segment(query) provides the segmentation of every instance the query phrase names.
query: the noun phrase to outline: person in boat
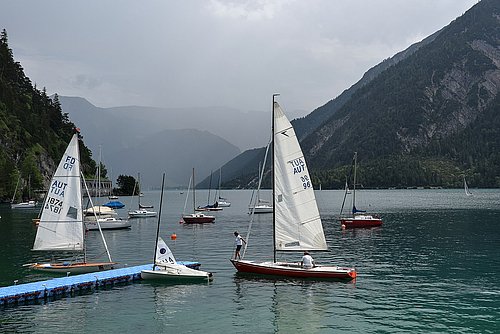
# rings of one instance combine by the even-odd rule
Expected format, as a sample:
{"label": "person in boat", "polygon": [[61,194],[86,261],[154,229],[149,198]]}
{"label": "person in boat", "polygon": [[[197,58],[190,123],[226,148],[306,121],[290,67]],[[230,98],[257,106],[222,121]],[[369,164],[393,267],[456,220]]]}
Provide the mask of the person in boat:
{"label": "person in boat", "polygon": [[314,260],[310,254],[306,251],[305,250],[303,257],[302,256],[301,266],[306,269],[312,269],[314,266]]}
{"label": "person in boat", "polygon": [[237,259],[241,259],[240,252],[241,249],[244,242],[246,245],[246,242],[240,234],[236,231],[234,232],[235,240],[235,245],[236,247],[234,257],[235,261]]}

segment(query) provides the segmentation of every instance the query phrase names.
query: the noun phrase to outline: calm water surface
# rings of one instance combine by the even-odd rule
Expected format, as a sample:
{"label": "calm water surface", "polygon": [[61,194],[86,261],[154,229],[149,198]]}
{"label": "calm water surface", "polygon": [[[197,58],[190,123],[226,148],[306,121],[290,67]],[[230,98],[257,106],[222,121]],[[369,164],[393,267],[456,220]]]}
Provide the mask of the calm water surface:
{"label": "calm water surface", "polygon": [[[500,243],[500,190],[474,190],[474,196],[467,198],[462,190],[373,190],[358,192],[358,207],[382,214],[385,224],[380,228],[342,231],[335,218],[339,215],[343,191],[317,191],[316,195],[330,251],[314,254],[316,261],[356,267],[359,275],[356,281],[348,283],[336,282],[267,279],[237,274],[229,261],[233,251],[233,231],[238,230],[245,236],[249,222],[247,209],[251,191],[225,191],[224,195],[230,199],[232,206],[216,213],[216,224],[201,226],[186,226],[179,224],[186,196],[175,190],[165,192],[161,231],[178,260],[199,260],[204,270],[214,272],[215,278],[211,284],[185,285],[165,285],[142,282],[119,286],[71,298],[62,298],[55,301],[0,309],[0,332],[39,333],[201,333],[332,333],[344,331],[357,333],[500,333],[500,258],[498,254]],[[0,207],[0,285],[7,286],[17,280],[21,283],[45,279],[49,277],[23,268],[22,264],[46,259],[47,254],[31,252],[36,229],[30,220],[38,214],[37,210],[12,210],[7,206]],[[157,218],[135,219],[130,230],[104,231],[114,261],[132,265],[152,262]],[[246,259],[269,259],[272,254],[272,239],[271,215],[255,216]],[[89,232],[88,251],[96,258],[104,258],[102,243],[97,232]],[[159,192],[148,192],[140,202],[158,205]],[[136,203],[131,198],[121,197],[121,201],[130,208]],[[286,254],[286,260],[300,261],[300,254]],[[201,204],[208,194],[200,190],[197,194]],[[171,241],[169,235],[177,233],[177,241]],[[125,217],[127,209],[120,209],[120,214]]]}

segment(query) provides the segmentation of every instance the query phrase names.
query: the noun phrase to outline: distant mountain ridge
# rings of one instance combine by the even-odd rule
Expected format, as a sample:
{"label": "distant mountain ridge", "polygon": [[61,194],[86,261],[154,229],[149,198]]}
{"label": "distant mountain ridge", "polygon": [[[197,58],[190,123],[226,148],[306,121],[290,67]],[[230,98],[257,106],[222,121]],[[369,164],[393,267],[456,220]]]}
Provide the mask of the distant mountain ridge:
{"label": "distant mountain ridge", "polygon": [[[336,98],[304,118],[292,122],[298,135],[316,186],[322,185],[323,189],[344,187],[346,167],[350,165],[354,151],[358,151],[360,181],[366,187],[444,186],[449,187],[460,187],[465,174],[473,185],[483,187],[500,187],[500,110],[498,93],[500,85],[500,1],[482,0],[463,15],[439,31],[394,57],[381,63],[367,73],[362,80]],[[249,167],[239,172],[234,174],[248,175]],[[258,160],[251,163],[257,167]]]}
{"label": "distant mountain ridge", "polygon": [[[158,186],[161,174],[166,171],[168,187],[183,186],[187,186],[191,172],[191,168],[195,168],[200,179],[219,167],[239,154],[240,150],[234,145],[222,138],[205,131],[190,129],[165,129],[165,125],[154,116],[155,108],[150,109],[146,107],[99,108],[82,98],[60,96],[60,100],[63,110],[68,113],[77,126],[81,128],[84,138],[94,153],[94,157],[98,160],[99,148],[101,148],[103,163],[107,166],[108,176],[114,180],[121,174],[135,176],[139,171],[144,188]],[[123,112],[123,108],[130,112]]]}

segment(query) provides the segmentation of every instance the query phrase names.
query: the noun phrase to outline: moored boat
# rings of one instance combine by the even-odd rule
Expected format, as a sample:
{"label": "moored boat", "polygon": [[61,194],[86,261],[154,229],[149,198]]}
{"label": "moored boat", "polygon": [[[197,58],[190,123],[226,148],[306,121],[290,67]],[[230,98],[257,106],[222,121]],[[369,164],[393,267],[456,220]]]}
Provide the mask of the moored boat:
{"label": "moored boat", "polygon": [[215,221],[215,216],[210,215],[206,215],[202,213],[192,213],[194,214],[189,214],[181,216],[185,224],[195,224],[214,223]]}
{"label": "moored boat", "polygon": [[196,192],[195,188],[194,167],[192,170],[192,175],[189,184],[188,189],[188,193],[186,199],[186,204],[189,194],[189,188],[192,182],[193,188],[192,186],[193,192],[193,214],[183,214],[182,217],[183,222],[187,224],[196,224],[215,223],[215,216],[210,215],[206,215],[202,213],[196,211],[196,195],[195,197]]}
{"label": "moored boat", "polygon": [[381,226],[383,223],[382,219],[379,216],[367,214],[365,210],[358,210],[356,207],[356,198],[357,164],[357,152],[355,152],[353,159],[354,173],[352,195],[352,216],[342,216],[342,213],[347,193],[349,195],[349,189],[346,180],[346,187],[345,191],[343,205],[342,203],[340,222],[342,228],[368,228]]}

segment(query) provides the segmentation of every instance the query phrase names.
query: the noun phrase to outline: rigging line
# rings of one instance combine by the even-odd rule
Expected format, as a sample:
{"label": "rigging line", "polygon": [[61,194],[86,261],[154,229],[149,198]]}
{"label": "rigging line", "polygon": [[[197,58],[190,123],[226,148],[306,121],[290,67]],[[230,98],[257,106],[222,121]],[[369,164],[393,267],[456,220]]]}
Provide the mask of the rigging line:
{"label": "rigging line", "polygon": [[[106,252],[108,256],[109,262],[113,262],[102,230],[98,219],[95,210],[93,210],[94,216],[102,239]],[[85,185],[85,189],[89,199],[90,204],[93,209],[94,205],[91,197],[83,173],[80,171],[81,176],[84,182],[82,183]],[[85,246],[85,241],[84,244]]]}
{"label": "rigging line", "polygon": [[189,181],[189,183],[187,191],[186,198],[184,206],[182,215],[185,215],[186,214],[186,210],[187,204],[189,197],[189,191],[191,187],[192,183],[192,174]]}
{"label": "rigging line", "polygon": [[[245,239],[246,242],[241,257],[243,260],[248,246],[251,229],[251,228],[253,224],[255,213],[255,207],[258,203],[258,197],[260,196],[256,196],[255,199],[250,218],[250,222],[249,225]],[[270,145],[272,141],[272,137],[267,145],[264,158],[264,165],[262,169],[260,172],[258,184],[257,189],[257,194],[259,194],[260,189],[262,180],[264,173],[265,165],[267,158],[269,150]],[[253,197],[253,192],[252,195]]]}
{"label": "rigging line", "polygon": [[163,173],[162,180],[162,186],[161,190],[160,203],[158,215],[158,219],[156,235],[155,248],[153,264],[153,269],[152,269],[154,272],[156,265],[156,260],[158,244],[159,233],[161,217],[162,206],[164,189],[165,173]]}

